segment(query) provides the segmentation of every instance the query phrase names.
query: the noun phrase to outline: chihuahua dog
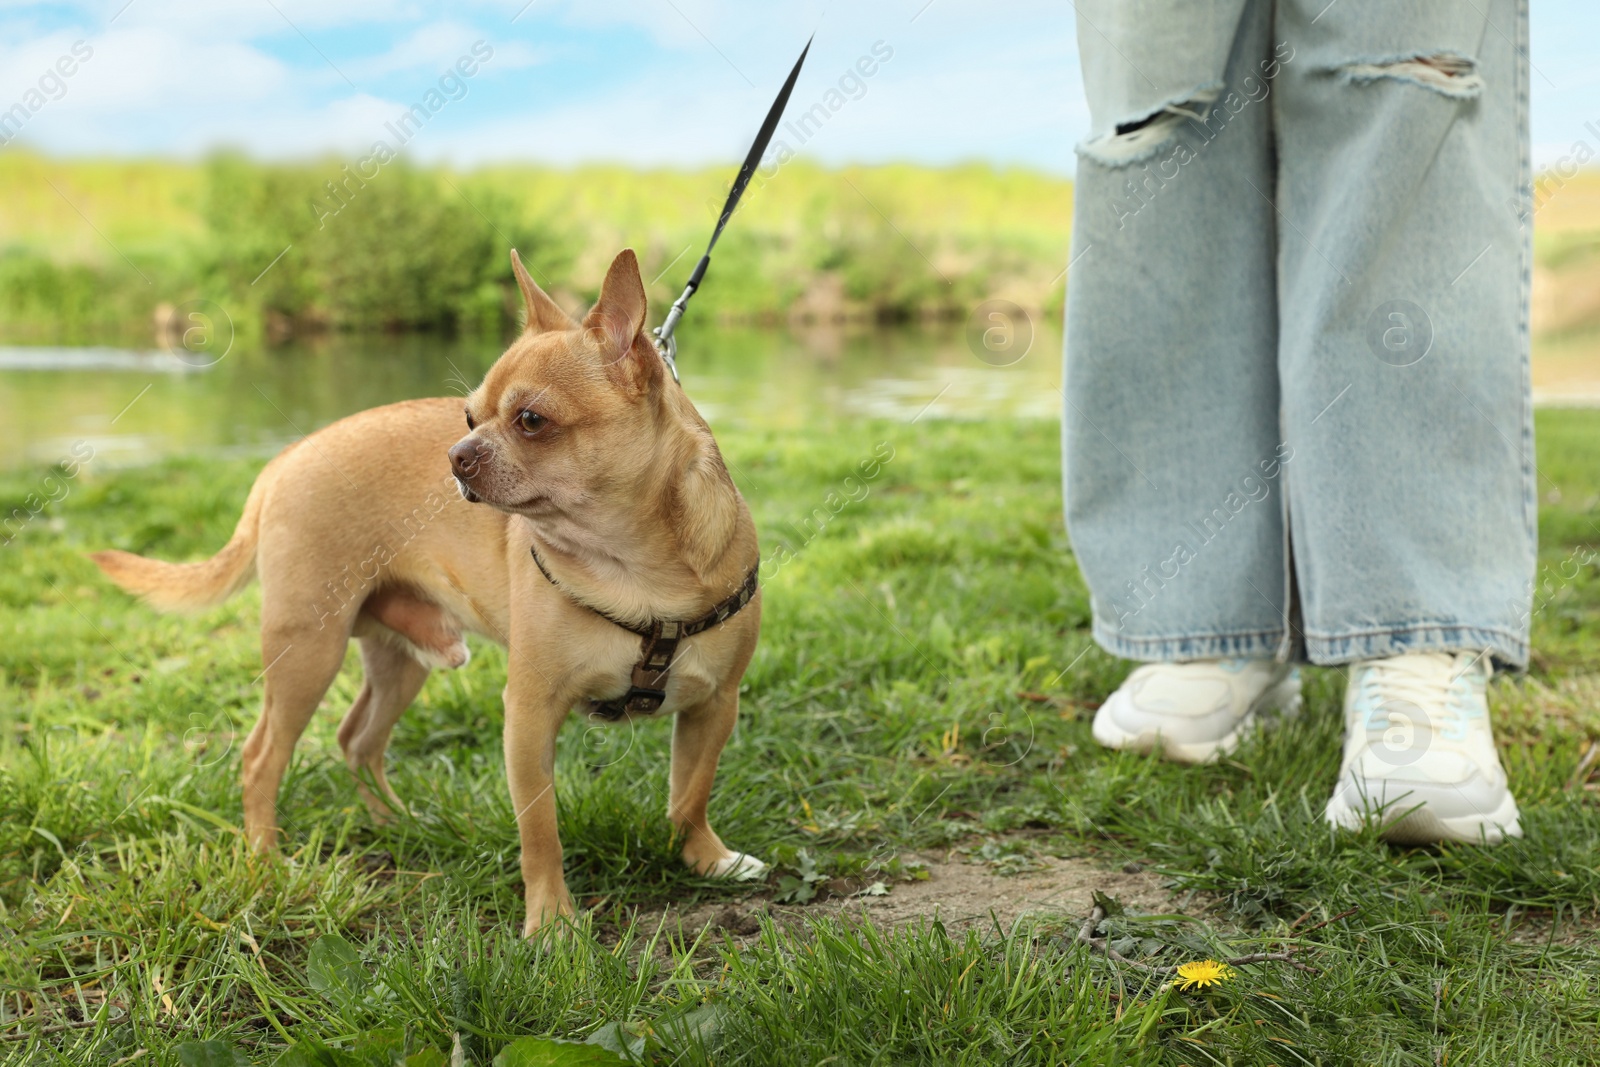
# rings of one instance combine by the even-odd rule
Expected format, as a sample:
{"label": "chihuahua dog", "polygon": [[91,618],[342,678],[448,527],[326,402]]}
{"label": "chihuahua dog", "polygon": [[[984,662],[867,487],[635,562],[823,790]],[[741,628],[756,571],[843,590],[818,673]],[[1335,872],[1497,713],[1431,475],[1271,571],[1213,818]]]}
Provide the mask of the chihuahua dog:
{"label": "chihuahua dog", "polygon": [[527,326],[465,400],[412,400],[352,415],[302,439],[272,460],[255,481],[232,539],[210,560],[176,565],[113,550],[91,556],[110,579],[160,610],[193,610],[220,603],[258,577],[262,586],[263,710],[242,751],[244,831],[256,850],[276,851],[276,797],[293,748],[342,664],[349,639],[359,641],[365,681],[336,735],[364,800],[378,821],[402,809],[383,772],[391,730],[432,669],[466,664],[465,632],[476,633],[508,646],[504,747],[509,789],[520,837],[527,934],[574,909],[563,875],[553,780],[557,732],[574,708],[605,718],[674,713],[668,810],[688,865],[704,875],[758,878],[766,865],[725,846],[706,819],[717,761],[737,719],[740,682],[758,640],[760,601],[755,579],[759,557],[754,525],[708,428],[645,333],[646,297],[635,254],[625,249],[610,266],[597,303],[579,324],[533,282],[514,251],[511,262],[526,305]]}

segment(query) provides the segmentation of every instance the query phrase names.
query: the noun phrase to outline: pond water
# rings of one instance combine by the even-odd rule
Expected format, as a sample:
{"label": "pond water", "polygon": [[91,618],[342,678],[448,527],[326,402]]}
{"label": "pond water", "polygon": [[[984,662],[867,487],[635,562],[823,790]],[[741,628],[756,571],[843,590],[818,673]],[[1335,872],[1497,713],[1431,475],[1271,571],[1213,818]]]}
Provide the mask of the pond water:
{"label": "pond water", "polygon": [[[389,337],[335,336],[272,349],[236,345],[212,365],[182,349],[0,347],[0,467],[52,465],[87,441],[99,465],[116,466],[183,452],[270,455],[285,443],[354,411],[411,397],[465,394],[502,350],[497,343],[413,335]],[[804,332],[698,328],[681,336],[680,364],[685,388],[714,427],[765,425],[799,430],[849,417],[1057,417],[1061,374],[1059,330],[1038,329],[1024,354],[1012,362],[976,355],[962,323],[938,327]],[[1600,335],[1536,343],[1534,376],[1538,402],[1600,405]]]}
{"label": "pond water", "polygon": [[[0,464],[13,467],[53,464],[83,441],[93,447],[98,464],[127,464],[182,452],[269,454],[287,442],[356,410],[414,397],[465,394],[501,352],[496,342],[410,336],[327,337],[310,344],[254,349],[238,346],[210,366],[185,350],[88,348],[0,347]],[[845,416],[912,419],[922,412],[942,417],[1055,416],[1059,402],[1061,337],[1040,331],[1022,357],[1002,367],[980,359],[969,349],[960,324],[943,328],[801,333],[767,330],[700,330],[680,335],[679,363],[685,387],[712,426],[763,425],[799,428]]]}

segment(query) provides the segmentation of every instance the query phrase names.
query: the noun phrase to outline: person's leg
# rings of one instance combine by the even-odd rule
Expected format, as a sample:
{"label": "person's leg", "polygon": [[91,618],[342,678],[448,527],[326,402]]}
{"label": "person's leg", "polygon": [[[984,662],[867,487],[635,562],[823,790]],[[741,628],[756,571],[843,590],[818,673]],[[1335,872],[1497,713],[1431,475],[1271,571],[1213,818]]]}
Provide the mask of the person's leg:
{"label": "person's leg", "polygon": [[1285,647],[1287,606],[1280,487],[1289,456],[1280,436],[1272,206],[1268,201],[1274,173],[1270,96],[1276,92],[1270,2],[1241,3],[1237,22],[1204,4],[1086,2],[1079,4],[1079,44],[1095,133],[1080,146],[1067,308],[1063,458],[1067,521],[1077,560],[1092,593],[1095,640],[1115,655],[1150,662],[1272,656]]}
{"label": "person's leg", "polygon": [[1183,0],[1086,0],[1078,5],[1079,44],[1095,131],[1080,148],[1068,305],[1063,444],[1067,519],[1078,561],[1092,594],[1095,639],[1118,656],[1146,661],[1101,705],[1093,724],[1099,743],[1198,763],[1232,750],[1263,712],[1298,708],[1300,679],[1285,661],[1292,651],[1280,481],[1292,455],[1281,437],[1278,409],[1274,215],[1262,192],[1274,183],[1271,95],[1285,55],[1272,34],[1270,0],[1199,6]]}
{"label": "person's leg", "polygon": [[1526,89],[1522,0],[1483,0],[1478,4],[1395,5],[1378,0],[1281,0],[1278,25],[1295,50],[1274,98],[1280,148],[1280,371],[1286,432],[1296,458],[1287,477],[1290,523],[1309,660],[1325,665],[1419,651],[1488,650],[1505,665],[1525,665],[1535,548],[1532,433],[1527,360],[1528,233],[1518,215],[1527,206]]}
{"label": "person's leg", "polygon": [[1318,664],[1353,664],[1346,697],[1346,755],[1328,817],[1338,825],[1358,825],[1372,808],[1388,808],[1386,835],[1398,840],[1495,840],[1521,831],[1490,734],[1484,688],[1490,659],[1518,667],[1526,662],[1535,543],[1532,433],[1527,360],[1528,203],[1526,0],[1398,6],[1374,0],[1280,0],[1278,28],[1296,50],[1274,100],[1280,155],[1280,369],[1285,426],[1296,459],[1287,477],[1289,519],[1308,658]]}

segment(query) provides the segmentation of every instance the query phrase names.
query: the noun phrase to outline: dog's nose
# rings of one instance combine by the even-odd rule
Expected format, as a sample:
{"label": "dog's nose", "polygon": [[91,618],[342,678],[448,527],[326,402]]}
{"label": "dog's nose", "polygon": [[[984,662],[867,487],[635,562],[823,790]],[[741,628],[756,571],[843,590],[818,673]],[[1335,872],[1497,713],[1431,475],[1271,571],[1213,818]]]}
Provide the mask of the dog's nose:
{"label": "dog's nose", "polygon": [[469,480],[477,474],[482,457],[477,441],[469,437],[459,442],[450,449],[448,453],[453,472],[459,478]]}

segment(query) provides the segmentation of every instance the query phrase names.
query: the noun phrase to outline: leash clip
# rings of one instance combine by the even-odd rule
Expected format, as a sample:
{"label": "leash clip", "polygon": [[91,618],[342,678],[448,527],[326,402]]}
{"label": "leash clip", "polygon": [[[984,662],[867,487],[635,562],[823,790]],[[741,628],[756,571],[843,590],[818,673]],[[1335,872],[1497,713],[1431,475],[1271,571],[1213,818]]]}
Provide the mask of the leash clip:
{"label": "leash clip", "polygon": [[675,383],[680,382],[679,374],[675,359],[676,355],[676,340],[670,333],[663,338],[662,333],[663,327],[659,327],[654,330],[654,346],[670,371]]}

